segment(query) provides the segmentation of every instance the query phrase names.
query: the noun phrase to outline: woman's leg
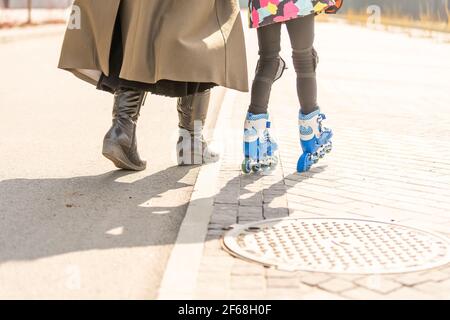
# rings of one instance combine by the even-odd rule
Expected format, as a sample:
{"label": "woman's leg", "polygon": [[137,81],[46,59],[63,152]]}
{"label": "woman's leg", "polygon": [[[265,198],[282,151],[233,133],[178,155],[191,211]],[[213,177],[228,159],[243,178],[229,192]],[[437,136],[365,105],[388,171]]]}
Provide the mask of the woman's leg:
{"label": "woman's leg", "polygon": [[104,137],[103,148],[103,155],[110,160],[119,168],[129,170],[140,171],[146,169],[146,161],[141,160],[137,149],[136,130],[141,107],[144,103],[145,99],[145,93],[134,89],[120,88],[115,91],[114,95],[113,122],[111,128]]}
{"label": "woman's leg", "polygon": [[280,44],[281,24],[277,23],[271,25],[265,26],[258,29],[259,54],[260,58],[258,64],[255,77],[252,88],[251,97],[251,104],[249,108],[249,113],[256,114],[262,114],[267,113],[268,106],[272,85],[280,71],[280,63],[282,63],[279,56],[281,49]]}
{"label": "woman's leg", "polygon": [[207,91],[197,93],[178,99],[177,109],[179,118],[179,124],[180,134],[177,146],[178,165],[197,165],[205,163],[209,163],[218,161],[220,156],[219,153],[210,148],[204,137],[203,133],[209,108],[211,92],[210,90],[205,90]]}
{"label": "woman's leg", "polygon": [[313,47],[315,34],[315,15],[312,15],[292,20],[286,23],[290,38],[293,51],[293,61],[296,73],[297,73],[297,90],[302,114],[307,115],[317,110],[318,110],[317,95],[316,66],[317,68],[318,58],[317,53]]}
{"label": "woman's leg", "polygon": [[140,110],[145,100],[145,92],[137,88],[131,87],[121,86],[119,76],[122,65],[123,54],[122,45],[122,32],[120,20],[120,10],[119,15],[116,21],[111,48],[110,61],[110,73],[108,77],[103,75],[99,83],[99,88],[112,92],[114,95],[113,116],[112,125],[109,131],[105,135],[103,143],[103,155],[114,163],[116,167],[128,170],[140,171],[146,169],[146,161],[141,159],[138,152],[136,135],[137,123],[140,114]]}

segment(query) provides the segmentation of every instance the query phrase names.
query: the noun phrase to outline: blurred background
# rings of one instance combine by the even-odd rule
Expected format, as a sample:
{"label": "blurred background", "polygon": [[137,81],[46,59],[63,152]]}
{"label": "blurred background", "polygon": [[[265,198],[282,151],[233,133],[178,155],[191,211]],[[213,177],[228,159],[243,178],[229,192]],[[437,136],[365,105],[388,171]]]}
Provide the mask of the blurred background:
{"label": "blurred background", "polygon": [[[345,0],[345,5],[339,17],[344,18],[352,22],[359,22],[366,23],[367,19],[367,14],[371,14],[378,23],[389,25],[394,25],[412,27],[437,31],[450,31],[449,23],[450,11],[450,0]],[[53,23],[63,23],[67,13],[67,9],[71,4],[73,0],[0,0],[0,28],[13,27],[32,24]],[[247,6],[248,0],[240,0],[241,5],[244,9]]]}
{"label": "blurred background", "polygon": [[0,28],[8,28],[33,24],[64,23],[68,7],[72,4],[73,0],[0,0]]}
{"label": "blurred background", "polygon": [[[367,23],[367,14],[372,14],[374,18],[379,19],[378,23],[423,28],[439,31],[450,31],[449,27],[450,7],[450,0],[357,0],[344,0],[344,6],[339,16],[344,17],[351,21]],[[248,2],[247,0],[240,0],[241,6],[246,7]]]}

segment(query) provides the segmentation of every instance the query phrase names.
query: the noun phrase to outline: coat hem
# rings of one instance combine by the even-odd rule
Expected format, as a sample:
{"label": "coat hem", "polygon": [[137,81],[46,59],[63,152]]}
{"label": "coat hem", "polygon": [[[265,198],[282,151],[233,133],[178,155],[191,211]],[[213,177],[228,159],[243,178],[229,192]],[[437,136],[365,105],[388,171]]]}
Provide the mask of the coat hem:
{"label": "coat hem", "polygon": [[[216,86],[220,86],[228,89],[235,90],[246,93],[250,91],[248,85],[246,86],[235,84],[226,84],[222,81],[209,80],[205,80],[199,81],[198,79],[194,80],[187,78],[179,79],[181,78],[176,79],[172,77],[167,77],[161,76],[153,80],[133,79],[129,77],[121,75],[121,79],[134,82],[139,82],[151,85],[155,84],[159,81],[163,81],[165,80],[179,82],[206,83],[210,83]],[[78,78],[96,87],[98,86],[98,81],[95,80],[78,71],[85,68],[71,68],[60,66],[57,67],[60,69],[71,73]],[[98,69],[94,71],[103,72]]]}

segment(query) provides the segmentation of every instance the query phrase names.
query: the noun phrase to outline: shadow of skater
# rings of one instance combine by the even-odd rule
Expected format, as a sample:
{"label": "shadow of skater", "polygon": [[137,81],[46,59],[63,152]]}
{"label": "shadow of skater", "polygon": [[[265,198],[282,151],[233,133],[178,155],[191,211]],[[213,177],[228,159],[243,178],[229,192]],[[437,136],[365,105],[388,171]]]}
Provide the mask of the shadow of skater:
{"label": "shadow of skater", "polygon": [[[243,175],[239,170],[230,170],[238,173],[224,185],[220,189],[214,198],[214,210],[208,228],[208,234],[207,241],[219,239],[229,228],[232,224],[244,224],[263,220],[264,219],[275,219],[288,217],[290,212],[286,201],[279,201],[279,199],[285,197],[291,188],[301,189],[303,182],[313,178],[317,174],[323,172],[327,166],[318,166],[305,173],[292,173],[285,176],[280,175],[268,176],[256,174]],[[298,209],[295,214],[299,214]]]}
{"label": "shadow of skater", "polygon": [[[116,181],[130,172],[114,171],[96,176],[87,176],[62,179],[13,179],[0,182],[0,263],[16,260],[32,260],[66,253],[97,249],[104,249],[173,244],[180,224],[185,214],[191,189],[196,180],[197,172],[196,167],[172,167],[131,183],[125,183]],[[172,194],[185,191],[189,193],[185,196]]]}

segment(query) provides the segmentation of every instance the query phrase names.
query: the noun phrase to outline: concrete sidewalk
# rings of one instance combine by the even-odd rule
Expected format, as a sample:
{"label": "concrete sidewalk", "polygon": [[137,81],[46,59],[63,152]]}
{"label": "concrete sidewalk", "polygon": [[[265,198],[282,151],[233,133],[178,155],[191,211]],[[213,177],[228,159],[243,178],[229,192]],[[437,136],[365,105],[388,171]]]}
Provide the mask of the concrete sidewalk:
{"label": "concrete sidewalk", "polygon": [[[270,110],[274,125],[274,132],[280,144],[281,166],[270,176],[243,175],[240,171],[242,126],[249,100],[248,94],[234,94],[219,119],[220,141],[223,147],[223,158],[214,175],[217,179],[195,188],[216,188],[216,194],[211,202],[211,216],[200,262],[188,257],[189,253],[185,251],[185,269],[197,264],[188,280],[184,273],[168,275],[182,286],[187,281],[195,283],[181,294],[174,288],[164,291],[164,298],[233,299],[285,298],[302,299],[450,299],[450,266],[420,272],[394,275],[336,275],[308,272],[282,272],[234,258],[221,249],[220,238],[227,226],[278,217],[331,217],[364,219],[392,222],[450,235],[450,145],[446,137],[450,136],[450,124],[448,84],[450,45],[435,42],[429,39],[413,39],[401,34],[393,34],[352,26],[324,23],[317,26],[317,49],[322,58],[319,70],[320,102],[329,119],[327,125],[335,131],[334,150],[308,174],[297,174],[295,169],[300,150],[298,139],[297,119],[298,105],[295,90],[295,75],[292,67],[274,86]],[[252,71],[256,60],[256,35],[250,32],[247,38]],[[286,50],[282,54],[287,60],[291,54]]]}

